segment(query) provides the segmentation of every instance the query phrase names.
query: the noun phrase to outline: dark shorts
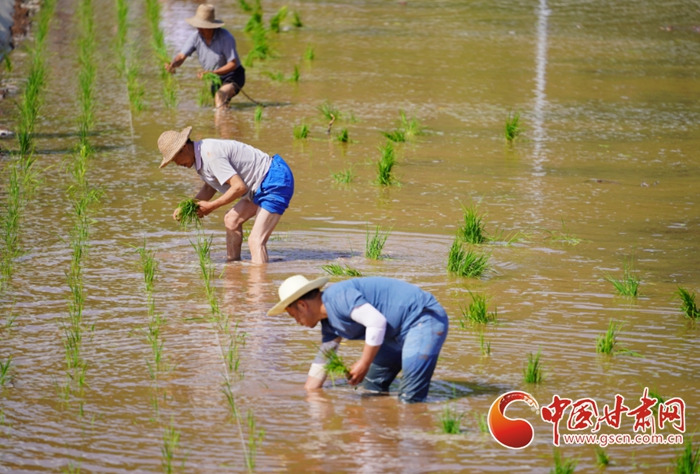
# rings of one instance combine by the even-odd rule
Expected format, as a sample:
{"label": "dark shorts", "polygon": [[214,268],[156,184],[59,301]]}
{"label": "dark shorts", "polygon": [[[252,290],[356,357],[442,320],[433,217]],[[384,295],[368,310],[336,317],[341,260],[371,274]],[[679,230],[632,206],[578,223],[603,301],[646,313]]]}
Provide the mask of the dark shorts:
{"label": "dark shorts", "polygon": [[[242,65],[237,68],[231,73],[227,75],[222,77],[222,84],[234,84],[234,93],[231,97],[237,95],[240,90],[244,87],[246,79],[244,67]],[[218,90],[218,88],[213,83],[211,87],[211,93],[213,97]]]}
{"label": "dark shorts", "polygon": [[271,213],[282,214],[288,207],[294,192],[294,178],[291,170],[284,160],[278,155],[274,155],[268,171],[263,181],[253,197],[252,202]]}

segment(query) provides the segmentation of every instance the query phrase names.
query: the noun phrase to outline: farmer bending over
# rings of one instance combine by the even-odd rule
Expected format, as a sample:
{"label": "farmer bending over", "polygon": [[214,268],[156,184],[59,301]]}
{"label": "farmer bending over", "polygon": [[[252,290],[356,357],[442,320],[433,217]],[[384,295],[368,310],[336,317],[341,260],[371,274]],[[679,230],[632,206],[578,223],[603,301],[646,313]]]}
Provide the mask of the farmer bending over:
{"label": "farmer bending over", "polygon": [[[221,206],[226,206],[235,200],[241,198],[224,217],[227,239],[227,257],[229,261],[241,259],[241,249],[243,237],[243,223],[256,216],[248,241],[252,263],[265,263],[269,261],[266,244],[294,194],[294,177],[289,167],[279,155],[271,156],[251,146],[234,140],[205,139],[194,142],[188,138],[193,127],[187,127],[180,132],[170,131],[163,132],[158,140],[158,146],[163,156],[160,169],[172,161],[181,166],[195,169],[205,183],[195,197],[199,202],[198,214],[202,218]],[[174,219],[179,220],[179,209],[172,214]],[[212,200],[217,191],[222,195]]]}
{"label": "farmer bending over", "polygon": [[226,105],[243,87],[245,83],[245,70],[241,64],[236,48],[236,42],[231,33],[223,28],[224,22],[215,18],[215,10],[212,5],[202,4],[197,7],[195,17],[185,19],[191,25],[198,29],[188,39],[182,49],[169,64],[165,64],[165,69],[172,74],[193,52],[197,51],[199,62],[203,69],[197,75],[201,79],[206,72],[212,72],[221,77],[222,85],[218,90],[212,84],[212,94],[214,95],[216,108]]}
{"label": "farmer bending over", "polygon": [[300,274],[286,279],[279,288],[280,301],[267,314],[278,315],[286,310],[299,324],[312,328],[321,321],[322,346],[309,372],[305,386],[308,391],[321,388],[326,377],[325,365],[328,351],[336,351],[342,338],[353,340],[364,339],[365,343],[361,358],[349,370],[348,378],[350,385],[356,385],[364,381],[364,389],[388,393],[390,384],[403,369],[398,397],[405,402],[420,402],[425,400],[440,351],[448,331],[448,318],[444,310],[431,294],[400,280],[380,277],[358,278],[336,283],[321,293],[320,288],[330,279],[325,277],[310,281]]}

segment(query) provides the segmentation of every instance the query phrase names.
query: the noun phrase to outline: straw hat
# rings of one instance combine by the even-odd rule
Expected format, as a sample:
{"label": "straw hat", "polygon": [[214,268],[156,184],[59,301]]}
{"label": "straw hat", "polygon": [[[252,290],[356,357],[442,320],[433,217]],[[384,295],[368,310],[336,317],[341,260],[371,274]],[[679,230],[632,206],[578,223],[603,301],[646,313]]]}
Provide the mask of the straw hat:
{"label": "straw hat", "polygon": [[279,292],[280,302],[267,312],[267,316],[273,316],[278,315],[284,312],[287,307],[302,296],[312,290],[320,288],[329,281],[330,277],[322,277],[312,281],[307,280],[303,275],[295,275],[285,280],[279,288]]}
{"label": "straw hat", "polygon": [[212,29],[219,28],[224,26],[224,22],[215,18],[215,10],[214,6],[207,4],[200,4],[197,9],[195,16],[191,18],[187,18],[186,21],[191,25],[197,28]]}
{"label": "straw hat", "polygon": [[163,158],[159,168],[162,168],[168,164],[174,157],[183,148],[187,141],[192,130],[191,126],[184,128],[180,133],[171,130],[162,133],[158,140],[158,147],[162,154]]}

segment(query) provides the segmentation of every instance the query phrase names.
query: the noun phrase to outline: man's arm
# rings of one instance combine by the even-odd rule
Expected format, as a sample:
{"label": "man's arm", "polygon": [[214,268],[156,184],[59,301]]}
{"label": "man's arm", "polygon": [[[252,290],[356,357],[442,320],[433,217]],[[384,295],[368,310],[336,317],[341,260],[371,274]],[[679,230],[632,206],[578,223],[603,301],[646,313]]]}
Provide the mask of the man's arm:
{"label": "man's arm", "polygon": [[200,201],[198,213],[202,218],[215,210],[232,202],[236,199],[243,195],[248,191],[248,187],[243,181],[237,173],[226,182],[231,186],[227,191],[214,201]]}
{"label": "man's arm", "polygon": [[216,194],[216,190],[207,183],[204,183],[202,187],[195,197],[196,200],[201,201],[208,201]]}
{"label": "man's arm", "polygon": [[326,378],[325,364],[326,364],[328,360],[327,351],[337,351],[338,348],[342,339],[338,336],[336,339],[322,344],[315,359],[311,366],[304,388],[307,390],[314,390],[321,389]]}
{"label": "man's arm", "polygon": [[165,69],[170,73],[174,73],[176,68],[180,67],[183,64],[187,57],[182,53],[178,53],[172,61],[172,62],[168,64],[166,62],[165,67]]}
{"label": "man's arm", "polygon": [[373,306],[368,303],[362,305],[353,309],[350,315],[352,320],[365,326],[365,343],[361,358],[349,369],[349,385],[356,385],[360,383],[366,375],[384,340],[387,322],[385,316]]}
{"label": "man's arm", "polygon": [[226,75],[235,70],[238,66],[237,61],[234,59],[223,66],[215,70],[211,71],[200,71],[197,76],[201,79],[206,72],[211,72],[220,76]]}

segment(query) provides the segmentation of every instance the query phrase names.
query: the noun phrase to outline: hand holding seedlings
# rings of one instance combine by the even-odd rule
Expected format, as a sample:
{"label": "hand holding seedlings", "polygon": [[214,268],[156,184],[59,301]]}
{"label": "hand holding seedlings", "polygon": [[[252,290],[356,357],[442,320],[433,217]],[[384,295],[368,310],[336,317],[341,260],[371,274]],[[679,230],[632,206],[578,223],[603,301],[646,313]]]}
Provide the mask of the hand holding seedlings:
{"label": "hand holding seedlings", "polygon": [[381,346],[371,346],[365,343],[362,357],[351,367],[348,374],[349,384],[354,386],[362,382],[367,374],[374,359]]}

